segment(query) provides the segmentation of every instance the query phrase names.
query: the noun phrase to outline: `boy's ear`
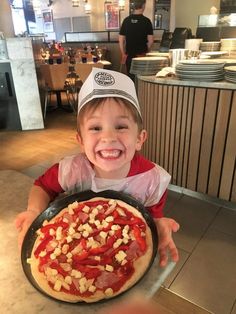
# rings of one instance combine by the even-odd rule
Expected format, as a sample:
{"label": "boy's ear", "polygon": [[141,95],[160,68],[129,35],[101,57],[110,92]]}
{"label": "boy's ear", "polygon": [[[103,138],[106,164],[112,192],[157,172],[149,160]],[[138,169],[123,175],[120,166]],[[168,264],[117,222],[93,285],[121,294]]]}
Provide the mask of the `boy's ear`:
{"label": "boy's ear", "polygon": [[147,137],[147,131],[143,129],[139,134],[137,138],[136,149],[138,151],[140,151],[144,142],[146,141]]}
{"label": "boy's ear", "polygon": [[77,132],[76,137],[78,142],[82,147],[83,145],[83,141],[81,135]]}

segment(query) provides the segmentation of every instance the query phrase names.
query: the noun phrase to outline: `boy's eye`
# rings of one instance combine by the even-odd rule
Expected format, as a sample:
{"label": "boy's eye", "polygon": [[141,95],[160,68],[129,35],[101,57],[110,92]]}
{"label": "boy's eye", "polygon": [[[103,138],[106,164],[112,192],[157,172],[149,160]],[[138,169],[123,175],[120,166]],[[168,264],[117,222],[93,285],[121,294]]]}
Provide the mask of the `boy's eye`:
{"label": "boy's eye", "polygon": [[128,129],[128,125],[118,125],[117,124],[116,129],[120,130],[124,129]]}
{"label": "boy's eye", "polygon": [[100,131],[101,129],[101,127],[99,126],[93,126],[88,129],[91,131]]}

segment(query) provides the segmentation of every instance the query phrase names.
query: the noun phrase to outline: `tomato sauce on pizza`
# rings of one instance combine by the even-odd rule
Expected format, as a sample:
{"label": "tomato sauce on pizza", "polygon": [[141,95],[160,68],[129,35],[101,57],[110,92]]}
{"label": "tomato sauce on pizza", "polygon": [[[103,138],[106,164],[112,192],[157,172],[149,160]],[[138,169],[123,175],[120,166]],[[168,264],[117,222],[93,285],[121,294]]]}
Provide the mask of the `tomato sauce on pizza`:
{"label": "tomato sauce on pizza", "polygon": [[125,291],[136,283],[143,275],[150,264],[153,251],[153,247],[151,230],[140,212],[135,208],[124,202],[119,200],[96,197],[87,201],[72,203],[65,208],[50,221],[45,221],[42,226],[37,232],[37,237],[29,261],[33,275],[40,288],[48,294],[57,299],[70,302],[95,302],[102,299],[113,297]]}

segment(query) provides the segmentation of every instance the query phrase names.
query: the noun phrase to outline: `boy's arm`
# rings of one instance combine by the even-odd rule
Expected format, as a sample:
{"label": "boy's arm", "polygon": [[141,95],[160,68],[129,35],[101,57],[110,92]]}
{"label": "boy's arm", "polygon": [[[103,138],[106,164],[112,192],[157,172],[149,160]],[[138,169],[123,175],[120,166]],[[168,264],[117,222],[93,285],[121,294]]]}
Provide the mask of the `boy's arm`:
{"label": "boy's arm", "polygon": [[153,218],[160,218],[164,216],[163,212],[165,205],[167,197],[167,189],[163,194],[160,200],[157,204],[153,205],[154,206],[147,207],[147,209],[151,214]]}
{"label": "boy's arm", "polygon": [[37,213],[37,215],[40,214],[43,210],[47,208],[50,201],[50,196],[39,186],[34,185],[31,189],[29,196],[28,202],[27,211],[33,211]]}
{"label": "boy's arm", "polygon": [[158,250],[160,261],[159,263],[162,268],[167,264],[169,254],[173,261],[177,262],[179,258],[178,250],[173,240],[172,233],[177,232],[179,228],[179,224],[173,219],[165,217],[163,217],[163,210],[166,202],[167,196],[167,189],[162,196],[162,197],[158,203],[152,206],[147,208],[150,212],[154,219],[156,226],[158,234]]}
{"label": "boy's arm", "polygon": [[45,209],[47,208],[50,201],[50,197],[41,187],[37,186],[34,185],[31,189],[29,196],[27,210],[21,213],[17,216],[15,221],[15,225],[19,232],[18,237],[18,244],[19,248],[21,248],[25,235],[28,229],[37,216]]}

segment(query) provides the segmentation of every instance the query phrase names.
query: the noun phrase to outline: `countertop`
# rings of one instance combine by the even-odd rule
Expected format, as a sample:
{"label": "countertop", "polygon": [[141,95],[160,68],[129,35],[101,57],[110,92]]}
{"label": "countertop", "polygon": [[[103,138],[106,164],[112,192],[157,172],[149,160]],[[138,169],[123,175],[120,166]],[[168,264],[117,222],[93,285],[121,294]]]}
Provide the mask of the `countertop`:
{"label": "countertop", "polygon": [[0,197],[1,208],[0,213],[0,236],[1,240],[0,253],[0,266],[1,270],[0,275],[0,295],[1,313],[6,314],[18,313],[31,314],[41,313],[62,314],[72,313],[83,314],[81,313],[92,314],[102,312],[105,308],[130,297],[133,292],[140,292],[144,295],[150,293],[156,282],[165,279],[168,273],[159,269],[157,258],[154,262],[150,270],[138,284],[128,292],[123,295],[103,303],[86,305],[88,304],[77,305],[64,303],[48,298],[37,291],[29,282],[25,275],[21,266],[20,253],[17,246],[17,232],[14,226],[14,220],[17,214],[23,211],[26,207],[28,195],[33,179],[19,172],[12,170],[2,170],[0,173],[0,188],[1,192]]}
{"label": "countertop", "polygon": [[169,77],[165,78],[155,77],[154,75],[152,76],[143,76],[139,75],[138,78],[140,80],[156,84],[170,85],[185,86],[209,88],[220,89],[225,89],[236,90],[236,84],[230,82],[224,81],[209,82],[203,81],[180,80],[176,78]]}

